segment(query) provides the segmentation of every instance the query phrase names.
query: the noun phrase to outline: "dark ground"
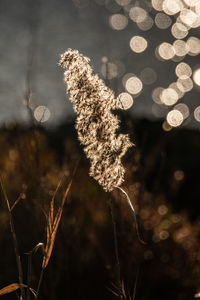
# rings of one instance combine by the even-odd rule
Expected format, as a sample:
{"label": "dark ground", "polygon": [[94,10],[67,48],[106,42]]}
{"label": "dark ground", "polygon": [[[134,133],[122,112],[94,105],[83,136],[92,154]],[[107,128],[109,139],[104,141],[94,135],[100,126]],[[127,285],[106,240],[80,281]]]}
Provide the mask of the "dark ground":
{"label": "dark ground", "polygon": [[[27,271],[27,253],[39,242],[45,242],[46,221],[42,210],[48,211],[50,200],[58,182],[64,172],[67,177],[65,186],[69,181],[75,166],[80,157],[79,165],[73,180],[72,187],[66,202],[49,264],[46,269],[41,287],[40,299],[96,299],[117,299],[110,289],[117,293],[117,273],[114,245],[113,229],[108,201],[113,198],[116,223],[121,274],[127,293],[132,293],[138,276],[135,300],[172,299],[184,300],[193,299],[200,286],[199,218],[200,214],[199,202],[200,194],[199,184],[200,160],[200,132],[187,129],[174,129],[168,132],[163,131],[160,122],[150,122],[146,120],[125,119],[123,131],[131,133],[132,140],[136,143],[136,147],[130,149],[124,160],[126,168],[126,179],[123,187],[127,191],[136,210],[141,236],[148,244],[140,245],[135,232],[135,225],[125,198],[117,192],[105,193],[92,178],[88,176],[89,165],[78,142],[73,123],[65,124],[52,131],[39,128],[26,128],[15,125],[0,130],[0,172],[11,204],[22,191],[23,198],[13,210],[14,220],[22,258],[25,278]],[[17,281],[17,270],[12,240],[9,227],[9,220],[4,199],[1,192],[0,201],[0,287]],[[36,288],[41,267],[42,254],[39,250],[33,257],[32,287]],[[16,293],[4,295],[4,299],[16,299]],[[63,188],[55,200],[58,206]]]}

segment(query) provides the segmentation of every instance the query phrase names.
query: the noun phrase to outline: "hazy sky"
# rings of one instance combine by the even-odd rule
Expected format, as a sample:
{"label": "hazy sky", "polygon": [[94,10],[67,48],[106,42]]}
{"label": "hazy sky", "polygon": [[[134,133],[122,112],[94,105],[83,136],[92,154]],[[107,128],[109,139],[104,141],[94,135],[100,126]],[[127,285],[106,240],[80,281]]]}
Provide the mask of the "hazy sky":
{"label": "hazy sky", "polygon": [[[102,57],[106,56],[110,62],[120,62],[123,66],[123,74],[132,73],[139,77],[145,68],[152,68],[158,76],[154,84],[144,85],[141,93],[136,99],[133,95],[134,105],[130,110],[134,115],[141,116],[153,117],[152,110],[153,102],[151,98],[152,89],[162,85],[165,89],[176,77],[174,71],[177,63],[170,61],[159,61],[155,56],[155,49],[162,41],[174,42],[169,29],[161,30],[154,25],[150,31],[143,31],[133,22],[129,20],[128,26],[123,30],[113,30],[109,25],[109,17],[116,13],[122,13],[115,0],[0,0],[0,101],[1,105],[0,112],[0,124],[15,120],[24,121],[28,119],[28,114],[24,102],[27,87],[26,80],[29,73],[31,86],[31,101],[33,110],[39,105],[44,105],[48,107],[51,113],[51,117],[47,123],[54,124],[73,115],[71,103],[67,99],[65,93],[65,86],[63,82],[63,70],[58,66],[59,56],[68,48],[77,49],[85,55],[89,56],[96,72],[101,76]],[[133,53],[128,45],[132,35],[141,35],[147,40],[148,44],[147,50],[142,54]],[[185,96],[183,101],[189,104],[192,111],[199,103],[199,89],[195,88]],[[122,84],[122,76],[109,81],[109,86],[115,90],[116,94],[125,90]],[[184,58],[193,68],[198,64],[199,56],[193,57]],[[150,1],[140,0],[140,5],[145,8],[149,5]],[[149,14],[153,20],[156,14],[156,10],[151,10]],[[27,71],[33,54],[31,72]],[[130,0],[133,5],[137,5],[138,1]],[[195,36],[199,35],[196,29]]]}

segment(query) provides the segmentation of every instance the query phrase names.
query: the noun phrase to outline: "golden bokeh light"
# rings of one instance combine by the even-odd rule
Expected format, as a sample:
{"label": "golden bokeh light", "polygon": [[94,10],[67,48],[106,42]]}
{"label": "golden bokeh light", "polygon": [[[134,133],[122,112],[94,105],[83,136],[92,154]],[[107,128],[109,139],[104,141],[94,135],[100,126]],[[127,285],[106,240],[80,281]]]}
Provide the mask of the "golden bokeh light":
{"label": "golden bokeh light", "polygon": [[167,132],[171,130],[172,129],[172,125],[171,127],[166,120],[165,120],[162,125],[162,129]]}
{"label": "golden bokeh light", "polygon": [[153,19],[149,16],[147,16],[144,21],[143,21],[139,23],[137,23],[138,28],[142,30],[142,31],[146,31],[151,29],[154,23]]}
{"label": "golden bokeh light", "polygon": [[185,4],[191,7],[193,7],[199,3],[199,0],[184,0]]}
{"label": "golden bokeh light", "polygon": [[182,181],[184,178],[184,172],[181,170],[176,170],[173,175],[175,180],[180,181]]}
{"label": "golden bokeh light", "polygon": [[187,9],[185,8],[181,10],[180,15],[180,20],[186,25],[190,27],[192,27],[195,22],[196,22],[197,18],[197,16],[195,12],[190,9]]}
{"label": "golden bokeh light", "polygon": [[189,109],[187,105],[183,103],[181,103],[177,104],[174,108],[176,110],[180,111],[182,114],[184,119],[188,118],[190,114]]}
{"label": "golden bokeh light", "polygon": [[154,102],[158,104],[162,104],[162,102],[160,96],[162,92],[164,89],[165,88],[159,87],[155,88],[152,92],[152,98]]}
{"label": "golden bokeh light", "polygon": [[131,94],[136,95],[140,93],[143,87],[143,85],[141,81],[138,77],[134,76],[132,77],[130,77],[126,82],[125,87],[127,91]]}
{"label": "golden bokeh light", "polygon": [[158,28],[162,29],[166,29],[171,26],[172,22],[171,18],[167,15],[163,13],[157,13],[155,17],[155,23]]}
{"label": "golden bokeh light", "polygon": [[169,86],[169,88],[171,88],[175,90],[177,94],[179,99],[181,99],[184,95],[185,93],[179,89],[177,82],[172,82]]}
{"label": "golden bokeh light", "polygon": [[184,24],[177,22],[175,23],[174,23],[171,29],[171,32],[174,37],[174,38],[178,39],[182,39],[186,37],[188,35],[188,31],[187,27]]}
{"label": "golden bokeh light", "polygon": [[162,8],[163,0],[151,0],[152,7],[156,10],[158,11],[162,11]]}
{"label": "golden bokeh light", "polygon": [[195,108],[194,113],[194,117],[197,122],[200,122],[200,106],[199,106]]}
{"label": "golden bokeh light", "polygon": [[148,68],[143,69],[140,75],[140,77],[143,83],[149,85],[153,84],[157,79],[157,75],[155,71],[151,68],[147,67]]}
{"label": "golden bokeh light", "polygon": [[49,120],[49,119],[51,115],[50,110],[45,106],[37,106],[34,111],[34,118],[39,122],[43,123]]}
{"label": "golden bokeh light", "polygon": [[166,118],[169,125],[173,127],[177,127],[181,125],[184,119],[182,113],[178,110],[172,109],[174,110],[172,110],[168,113]]}
{"label": "golden bokeh light", "polygon": [[182,4],[181,6],[181,1],[177,0],[164,0],[162,6],[163,11],[167,14],[170,15],[174,15],[178,13],[179,11],[180,13],[181,8]]}
{"label": "golden bokeh light", "polygon": [[178,78],[177,83],[177,85],[180,90],[185,93],[186,92],[190,92],[188,91],[192,90],[193,86],[193,80],[192,82],[191,78],[183,79]]}
{"label": "golden bokeh light", "polygon": [[198,55],[200,52],[200,40],[198,38],[191,36],[193,37],[188,38],[187,43],[189,50],[188,54],[192,56]]}
{"label": "golden bokeh light", "polygon": [[186,55],[189,51],[189,47],[185,41],[181,40],[177,40],[175,41],[174,41],[173,45],[175,52],[176,55],[182,57]]}
{"label": "golden bokeh light", "polygon": [[160,44],[158,48],[158,53],[161,58],[165,60],[168,60],[173,58],[175,54],[175,50],[173,46],[170,44],[166,42],[164,42]]}
{"label": "golden bokeh light", "polygon": [[130,46],[131,50],[137,53],[140,53],[146,50],[148,44],[146,39],[141,36],[133,36],[130,41]]}
{"label": "golden bokeh light", "polygon": [[199,68],[195,70],[193,74],[193,79],[196,85],[200,86],[200,68]]}
{"label": "golden bokeh light", "polygon": [[110,26],[115,30],[121,30],[125,29],[128,24],[128,20],[126,16],[122,14],[114,14],[110,16],[109,21]]}
{"label": "golden bokeh light", "polygon": [[147,15],[146,9],[145,11],[144,9],[140,7],[135,6],[131,8],[129,12],[129,15],[130,19],[136,23],[140,23],[144,21],[146,19]]}
{"label": "golden bokeh light", "polygon": [[168,111],[167,117],[167,121],[169,125],[173,127],[177,127],[181,125],[184,119],[183,120],[183,116],[182,113],[178,110],[175,109],[171,110],[169,113]]}
{"label": "golden bokeh light", "polygon": [[177,102],[179,98],[177,93],[174,89],[170,88],[165,88],[167,89],[163,89],[163,91],[162,91],[160,96],[161,102],[167,106],[169,106],[173,105]]}
{"label": "golden bokeh light", "polygon": [[117,98],[119,107],[122,109],[126,110],[130,108],[133,104],[134,100],[133,102],[133,97],[129,94],[125,92],[121,93],[120,93]]}
{"label": "golden bokeh light", "polygon": [[200,15],[200,2],[199,0],[195,6],[195,11],[197,15]]}
{"label": "golden bokeh light", "polygon": [[187,63],[182,62],[180,63],[176,66],[175,72],[178,78],[179,77],[181,79],[186,79],[190,77],[191,77],[192,73],[192,69],[191,68]]}
{"label": "golden bokeh light", "polygon": [[166,215],[168,213],[168,209],[166,205],[163,204],[159,206],[158,209],[158,213],[161,215]]}

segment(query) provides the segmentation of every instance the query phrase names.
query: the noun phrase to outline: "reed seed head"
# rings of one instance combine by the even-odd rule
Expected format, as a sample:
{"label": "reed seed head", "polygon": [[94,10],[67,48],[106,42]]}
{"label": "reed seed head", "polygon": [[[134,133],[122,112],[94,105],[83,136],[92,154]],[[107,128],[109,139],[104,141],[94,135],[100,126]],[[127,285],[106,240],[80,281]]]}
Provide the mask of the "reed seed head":
{"label": "reed seed head", "polygon": [[128,135],[121,134],[117,135],[116,131],[119,127],[119,121],[118,117],[112,114],[112,110],[121,109],[118,102],[115,98],[113,93],[97,75],[93,74],[93,70],[90,64],[90,59],[82,55],[76,50],[68,49],[65,53],[61,55],[60,65],[67,70],[64,74],[64,80],[67,85],[67,91],[70,95],[70,100],[73,104],[74,109],[78,116],[76,122],[76,127],[78,134],[79,141],[84,145],[84,151],[91,164],[89,174],[102,186],[105,191],[111,191],[122,184],[124,180],[124,175],[125,171],[121,161],[128,148],[133,145],[130,141]]}

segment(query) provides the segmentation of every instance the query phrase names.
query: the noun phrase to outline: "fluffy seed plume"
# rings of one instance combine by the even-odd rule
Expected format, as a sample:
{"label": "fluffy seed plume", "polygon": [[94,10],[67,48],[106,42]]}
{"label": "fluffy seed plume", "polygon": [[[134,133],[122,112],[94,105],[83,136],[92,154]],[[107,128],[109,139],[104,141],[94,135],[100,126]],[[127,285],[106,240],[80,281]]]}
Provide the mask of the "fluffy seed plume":
{"label": "fluffy seed plume", "polygon": [[115,187],[119,187],[124,180],[124,175],[125,171],[122,165],[121,160],[128,148],[133,145],[130,141],[128,135],[122,134],[117,135],[116,131],[119,127],[119,120],[117,116],[113,115],[111,111],[117,109],[121,108],[118,101],[114,97],[113,93],[97,75],[93,74],[93,70],[89,63],[90,63],[90,59],[82,55],[76,50],[67,49],[69,50],[61,55],[60,65],[65,69],[67,69],[64,74],[64,80],[67,84],[67,91],[70,95],[70,99],[73,104],[74,110],[78,115],[76,123],[76,128],[78,133],[78,137],[80,141],[84,146],[85,153],[91,164],[89,174],[102,186],[105,191],[112,191]]}

